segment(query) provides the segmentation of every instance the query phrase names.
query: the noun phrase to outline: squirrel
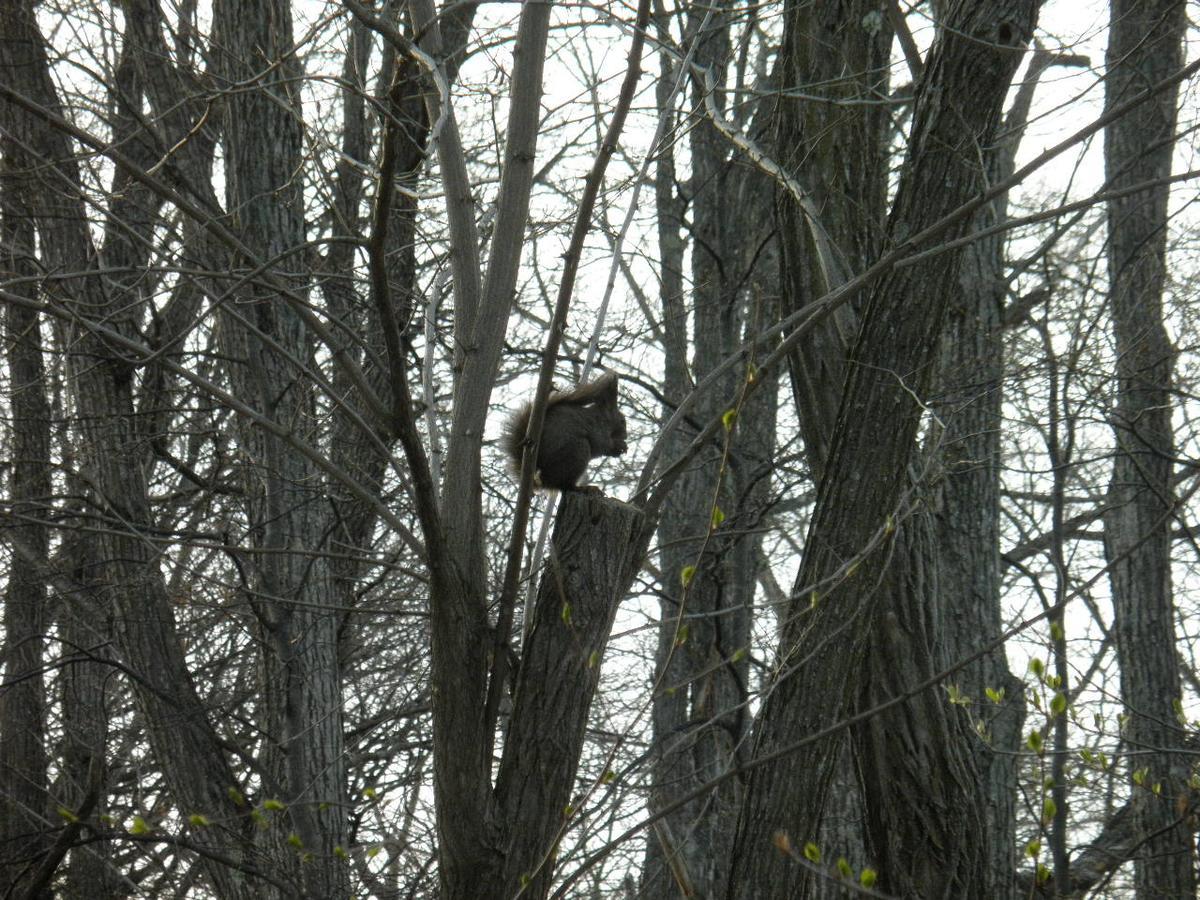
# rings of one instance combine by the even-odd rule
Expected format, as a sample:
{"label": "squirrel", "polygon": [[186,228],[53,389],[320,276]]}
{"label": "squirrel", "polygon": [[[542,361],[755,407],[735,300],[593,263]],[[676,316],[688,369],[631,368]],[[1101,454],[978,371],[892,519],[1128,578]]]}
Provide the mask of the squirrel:
{"label": "squirrel", "polygon": [[[593,382],[581,385],[569,392],[552,392],[548,399],[536,466],[538,482],[542,488],[563,491],[586,491],[577,484],[591,459],[601,456],[620,456],[626,452],[626,421],[618,406],[617,376],[610,373]],[[512,462],[514,470],[519,471],[532,407],[528,401],[509,418],[503,440],[503,447]]]}

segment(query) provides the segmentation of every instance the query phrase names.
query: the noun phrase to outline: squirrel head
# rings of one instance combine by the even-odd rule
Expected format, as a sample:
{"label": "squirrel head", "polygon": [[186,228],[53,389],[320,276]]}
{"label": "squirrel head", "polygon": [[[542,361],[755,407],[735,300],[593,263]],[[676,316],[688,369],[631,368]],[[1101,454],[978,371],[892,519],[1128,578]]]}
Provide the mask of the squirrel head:
{"label": "squirrel head", "polygon": [[619,407],[618,380],[616,375],[611,373],[606,375],[596,383],[598,388],[602,388],[602,392],[597,398],[596,407],[603,410],[605,414],[604,424],[608,431],[605,455],[612,456],[622,456],[627,450],[627,427],[625,418]]}

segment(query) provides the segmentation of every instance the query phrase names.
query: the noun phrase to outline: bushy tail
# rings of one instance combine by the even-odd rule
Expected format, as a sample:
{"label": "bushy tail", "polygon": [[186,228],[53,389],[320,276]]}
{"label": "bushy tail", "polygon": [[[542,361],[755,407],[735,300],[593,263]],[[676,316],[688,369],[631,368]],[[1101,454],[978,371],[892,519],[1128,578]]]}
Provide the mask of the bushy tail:
{"label": "bushy tail", "polygon": [[506,424],[502,438],[502,447],[509,459],[511,468],[514,473],[519,473],[524,443],[532,410],[532,403],[526,402],[519,407],[509,418]]}

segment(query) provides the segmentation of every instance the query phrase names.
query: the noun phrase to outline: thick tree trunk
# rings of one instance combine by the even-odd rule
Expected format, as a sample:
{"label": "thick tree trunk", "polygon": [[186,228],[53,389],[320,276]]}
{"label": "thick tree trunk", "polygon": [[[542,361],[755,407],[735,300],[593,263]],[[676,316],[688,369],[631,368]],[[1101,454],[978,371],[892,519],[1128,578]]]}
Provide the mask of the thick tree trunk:
{"label": "thick tree trunk", "polygon": [[[829,272],[823,268],[811,225],[797,205],[786,193],[779,196],[778,217],[783,265],[783,312],[788,315],[809,305],[878,258],[883,239],[892,124],[887,105],[893,32],[888,23],[887,0],[861,0],[819,4],[797,1],[786,3],[786,29],[779,62],[781,85],[806,85],[804,97],[781,97],[777,104],[775,141],[781,161],[805,189],[822,216],[817,230],[827,236],[836,266]],[[807,337],[789,358],[792,388],[808,461],[817,482],[823,475],[846,376],[846,357],[858,329],[861,300],[843,305]],[[822,102],[814,102],[809,93],[822,93]]]}
{"label": "thick tree trunk", "polygon": [[[886,217],[886,192],[892,122],[881,99],[889,95],[892,34],[885,0],[856,0],[846,3],[786,3],[784,44],[780,56],[780,84],[806,85],[805,94],[822,93],[827,102],[782,96],[777,104],[775,142],[781,159],[821,212],[818,228],[835,250],[832,269],[825,270],[811,224],[788,194],[780,193],[777,212],[782,260],[783,313],[793,314],[840,285],[847,276],[863,271],[879,256]],[[847,355],[857,331],[862,298],[845,304],[812,332],[789,357],[792,392],[809,467],[817,483],[823,475],[846,376]],[[827,855],[846,858],[857,870],[868,863],[865,802],[852,743],[833,750],[839,757],[830,798],[831,809],[821,828],[818,842]],[[842,889],[833,881],[813,884],[814,897],[841,897]]]}
{"label": "thick tree trunk", "polygon": [[[1003,364],[1001,323],[1005,293],[1003,278],[1003,238],[999,235],[968,247],[943,344],[940,385],[935,410],[946,427],[941,451],[943,471],[933,505],[943,633],[944,662],[958,662],[997,640],[1003,631],[1000,602],[1001,574],[999,547],[1001,409]],[[1013,898],[1016,871],[1015,832],[1016,779],[1024,716],[1024,685],[1009,671],[1003,649],[996,649],[955,675],[951,681],[972,701],[971,714],[985,729],[985,736],[970,739],[976,769],[983,786],[986,828],[991,838],[986,897]],[[986,689],[1004,693],[999,704],[987,700]],[[974,224],[986,224],[982,216]]]}
{"label": "thick tree trunk", "polygon": [[[1001,634],[1000,488],[1005,304],[1008,296],[1004,233],[994,233],[976,240],[964,251],[956,294],[950,305],[941,349],[938,388],[932,405],[944,428],[939,449],[942,469],[933,505],[940,602],[942,663],[954,663],[998,642]],[[1021,894],[1015,880],[1017,864],[1015,837],[1016,778],[1025,712],[1023,683],[1009,671],[1003,648],[994,650],[954,675],[953,683],[971,702],[969,710],[983,732],[970,739],[976,769],[982,781],[990,856],[986,894],[999,900]],[[1009,178],[1039,78],[1046,68],[1061,60],[1040,48],[1034,52],[1003,127],[1003,141],[982,151],[989,184]],[[972,230],[991,230],[1007,219],[1007,195],[983,207],[972,220]],[[987,699],[987,689],[1004,693],[999,703]]]}
{"label": "thick tree trunk", "polygon": [[[854,731],[866,812],[868,860],[879,872],[887,893],[902,897],[990,896],[993,833],[986,826],[987,787],[980,777],[971,754],[976,740],[968,720],[949,703],[943,690],[927,690],[872,717]],[[884,574],[879,590],[882,595],[867,642],[862,709],[877,706],[931,678],[946,666],[944,591],[939,582],[938,538],[933,518],[921,507],[901,525],[894,547],[894,561]]]}
{"label": "thick tree trunk", "polygon": [[547,560],[541,576],[531,631],[523,649],[513,699],[513,713],[504,747],[495,793],[500,820],[507,824],[501,881],[480,881],[480,896],[512,897],[518,895],[535,900],[546,897],[552,882],[558,842],[571,823],[573,804],[590,785],[576,785],[575,775],[583,745],[591,702],[597,688],[602,660],[618,605],[629,588],[640,562],[641,550],[637,537],[643,520],[638,508],[591,495],[570,493],[563,496]]}
{"label": "thick tree trunk", "polygon": [[[323,481],[313,464],[279,437],[244,421],[236,432],[242,453],[250,541],[264,553],[254,555],[250,597],[263,633],[262,698],[271,745],[263,756],[270,783],[282,790],[288,825],[273,831],[276,856],[311,896],[337,898],[350,894],[346,849],[347,817],[340,675],[336,649],[341,613],[335,606],[327,557],[310,555],[324,547],[333,529]],[[291,4],[280,0],[217,4],[213,7],[220,70],[232,83],[253,85],[227,94],[223,127],[227,204],[234,230],[258,259],[234,259],[234,269],[255,268],[263,261],[277,261],[281,271],[295,270],[303,260],[304,224],[300,171],[302,163],[298,64],[292,52]],[[220,335],[233,390],[286,429],[302,432],[318,428],[312,383],[301,369],[312,357],[311,336],[283,291],[305,292],[305,284],[279,276],[278,284],[250,283],[222,308]]]}
{"label": "thick tree trunk", "polygon": [[[3,336],[11,410],[8,456],[12,463],[8,476],[11,521],[4,530],[13,545],[3,605],[3,649],[4,683],[0,687],[0,890],[25,897],[28,879],[48,845],[52,811],[47,796],[47,770],[44,665],[47,624],[45,570],[49,536],[45,522],[51,495],[50,470],[50,425],[38,314],[12,304],[4,310]],[[22,170],[21,153],[8,141],[0,144],[4,157],[0,167],[0,279],[22,279],[31,293],[37,281],[32,211],[27,202],[33,178]],[[37,900],[50,896],[44,888],[36,894]]]}
{"label": "thick tree trunk", "polygon": [[[1176,659],[1171,574],[1171,531],[1174,524],[1172,400],[1173,349],[1163,322],[1168,187],[1163,181],[1171,172],[1178,91],[1166,89],[1105,129],[1106,174],[1113,189],[1146,182],[1158,185],[1108,202],[1110,303],[1117,358],[1117,394],[1113,422],[1117,445],[1109,491],[1110,510],[1105,516],[1105,544],[1110,564],[1116,641],[1127,722],[1123,735],[1130,773],[1138,897],[1191,897],[1195,892],[1194,849],[1186,822],[1189,760],[1177,751],[1187,734],[1176,718],[1181,691]],[[1112,0],[1106,102],[1110,108],[1177,70],[1182,62],[1182,38],[1187,27],[1183,0]]]}
{"label": "thick tree trunk", "polygon": [[[957,271],[958,253],[949,253],[928,262],[887,273],[871,290],[854,352],[850,355],[848,379],[778,661],[779,674],[764,705],[756,736],[756,755],[772,753],[842,722],[864,685],[864,658],[869,636],[879,640],[889,620],[875,615],[894,524],[902,512],[921,411],[917,398],[924,396]],[[1004,97],[1036,18],[1036,2],[1013,0],[986,5],[956,2],[939,34],[918,89],[910,146],[886,236],[893,246],[944,216],[974,195],[982,181],[973,148],[988,145],[999,121]],[[836,757],[827,741],[817,741],[754,770],[739,821],[729,897],[794,897],[808,879],[804,870],[772,845],[781,831],[799,845],[816,838]],[[987,863],[971,766],[927,774],[943,786],[942,791],[905,791],[935,831],[925,835],[926,857],[918,872],[895,873],[906,890],[910,876],[926,880],[911,886],[927,897],[972,895]],[[947,229],[946,238],[962,232],[962,223]]]}
{"label": "thick tree trunk", "polygon": [[[107,759],[109,723],[105,704],[114,702],[111,675],[111,610],[104,606],[96,580],[102,570],[97,564],[95,536],[80,528],[68,538],[58,555],[64,560],[64,580],[68,588],[56,603],[56,616],[66,656],[78,658],[61,671],[61,706],[63,722],[62,769],[55,785],[56,801],[75,811],[92,802],[92,818],[107,813],[108,768]],[[59,895],[66,900],[89,900],[96,897],[116,898],[126,896],[129,888],[110,861],[114,849],[109,842],[97,842],[74,848],[69,854],[64,877],[58,884]],[[76,478],[77,489],[70,492],[82,497],[86,492]]]}

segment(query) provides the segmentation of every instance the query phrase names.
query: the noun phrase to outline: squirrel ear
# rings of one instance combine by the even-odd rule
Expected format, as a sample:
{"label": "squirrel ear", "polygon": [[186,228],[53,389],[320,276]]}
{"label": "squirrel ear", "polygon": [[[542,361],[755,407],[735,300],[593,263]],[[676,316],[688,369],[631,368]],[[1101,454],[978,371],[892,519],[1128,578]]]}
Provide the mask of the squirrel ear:
{"label": "squirrel ear", "polygon": [[604,395],[616,399],[618,395],[618,376],[614,373],[607,373],[601,379],[604,383]]}

